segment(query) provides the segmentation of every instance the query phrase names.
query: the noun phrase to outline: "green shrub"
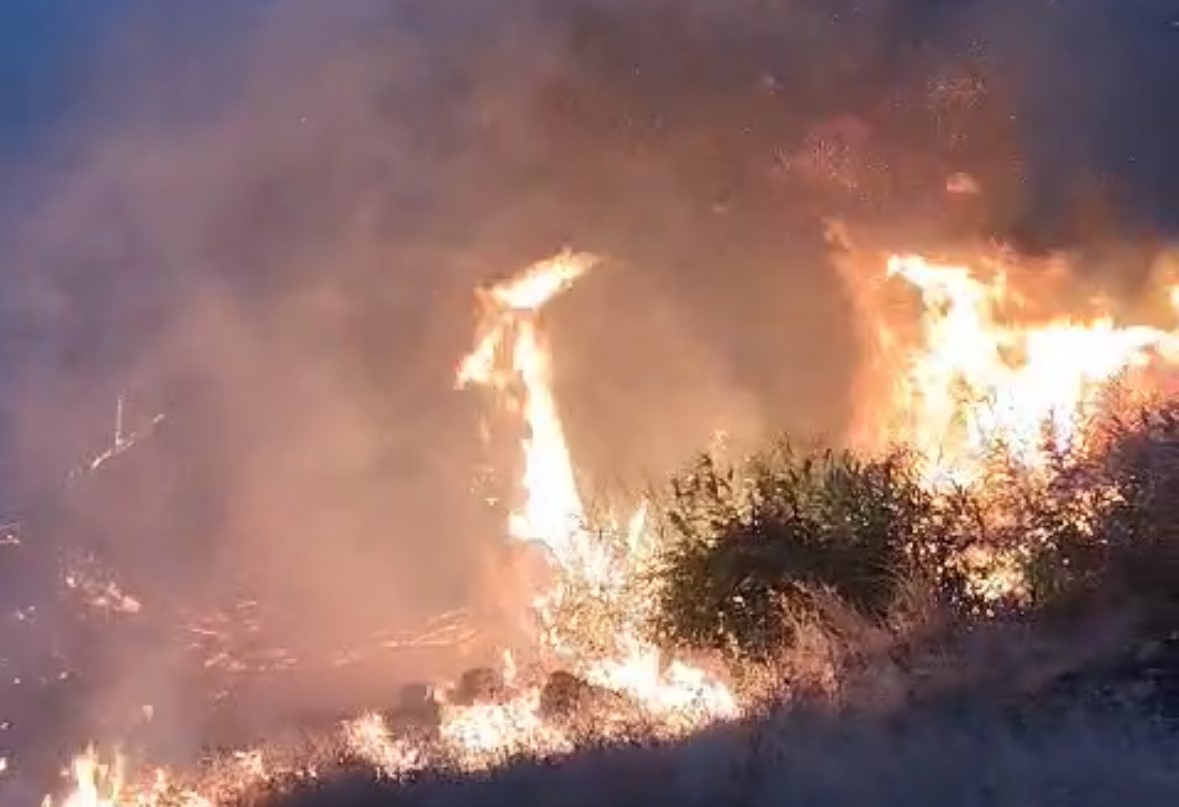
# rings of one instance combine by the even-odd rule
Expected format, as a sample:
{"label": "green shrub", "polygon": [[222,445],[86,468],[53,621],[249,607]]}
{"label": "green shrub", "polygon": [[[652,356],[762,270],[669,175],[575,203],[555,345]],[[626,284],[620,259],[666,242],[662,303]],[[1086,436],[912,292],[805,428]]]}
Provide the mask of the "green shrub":
{"label": "green shrub", "polygon": [[[892,618],[899,594],[917,589],[934,592],[924,622],[962,621],[1002,614],[1017,616],[1030,611],[1068,614],[1079,608],[1135,607],[1162,631],[1179,631],[1179,406],[1170,404],[1121,419],[1112,416],[1087,431],[1095,436],[1083,446],[1057,450],[1045,445],[1048,467],[1030,470],[999,452],[980,481],[968,488],[931,492],[922,482],[912,458],[902,450],[869,457],[844,451],[799,452],[783,441],[734,468],[705,455],[673,479],[661,509],[662,549],[653,575],[654,610],[651,624],[658,639],[673,648],[718,651],[732,658],[767,660],[792,646],[796,625],[824,619],[830,602],[869,620]],[[979,584],[992,579],[1004,584],[996,589]]]}
{"label": "green shrub", "polygon": [[737,468],[723,467],[706,455],[673,479],[663,515],[666,547],[657,571],[655,629],[663,640],[675,646],[719,651],[732,655],[764,660],[792,642],[790,610],[812,608],[816,591],[832,593],[857,612],[870,617],[882,617],[919,563],[940,563],[942,514],[937,500],[921,487],[908,456],[900,451],[868,460],[847,452],[800,453],[783,441]]}

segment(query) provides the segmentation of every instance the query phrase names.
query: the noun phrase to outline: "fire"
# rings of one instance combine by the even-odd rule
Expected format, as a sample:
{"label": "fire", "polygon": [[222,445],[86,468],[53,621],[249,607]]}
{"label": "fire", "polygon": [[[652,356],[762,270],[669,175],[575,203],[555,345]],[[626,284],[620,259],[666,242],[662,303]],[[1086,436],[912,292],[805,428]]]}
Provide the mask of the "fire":
{"label": "fire", "polygon": [[540,706],[541,689],[533,687],[504,703],[478,703],[470,706],[456,707],[445,712],[441,731],[443,746],[461,767],[468,770],[484,769],[520,753],[547,754],[565,753],[573,749],[573,744],[562,730],[543,719]]}
{"label": "fire", "polygon": [[[515,539],[541,542],[549,551],[566,584],[591,587],[621,597],[629,579],[641,565],[646,506],[640,505],[628,521],[626,544],[619,553],[596,538],[586,526],[587,520],[552,388],[550,355],[540,333],[540,309],[598,264],[594,256],[566,252],[531,267],[479,296],[484,302],[484,332],[471,353],[459,364],[458,385],[480,384],[489,386],[505,398],[508,405],[521,411],[528,434],[523,438],[525,502],[509,519],[509,534]],[[565,593],[561,588],[541,594],[536,603],[542,621],[551,627],[547,640],[551,648],[590,682],[626,694],[661,716],[692,723],[685,715],[691,713],[701,720],[736,715],[736,702],[725,685],[678,661],[665,666],[658,650],[639,638],[638,618],[644,604],[636,601],[629,624],[615,625],[612,652],[598,658],[586,658],[576,653],[577,637],[564,636],[552,626],[551,609]]]}
{"label": "fire", "polygon": [[861,288],[856,291],[871,321],[872,350],[882,362],[888,393],[866,395],[862,427],[914,448],[931,487],[977,483],[989,462],[998,455],[1033,472],[1046,466],[1052,452],[1067,453],[1084,447],[1087,426],[1099,416],[1116,380],[1179,360],[1179,333],[1143,325],[1120,325],[1111,314],[1102,311],[1088,317],[1036,319],[1027,314],[1027,300],[1016,292],[1004,267],[989,282],[970,266],[938,263],[917,255],[893,255],[886,260],[885,278],[903,281],[918,291],[922,305],[919,335],[905,340],[897,323],[882,317],[883,305]]}
{"label": "fire", "polygon": [[[858,275],[852,288],[880,378],[863,389],[859,432],[913,447],[929,487],[977,484],[996,454],[1034,472],[1051,461],[1050,449],[1068,451],[1085,445],[1087,423],[1099,412],[1114,381],[1179,361],[1179,332],[1143,325],[1122,325],[1108,310],[1077,317],[1034,317],[1005,266],[987,276],[977,268],[904,253],[877,261],[867,282]],[[619,698],[596,722],[598,730],[623,732],[636,715],[665,737],[740,714],[740,704],[724,682],[704,670],[667,656],[643,638],[642,624],[649,604],[633,584],[658,545],[647,528],[644,504],[617,525],[613,543],[590,529],[553,387],[553,364],[541,318],[545,307],[592,271],[599,261],[590,254],[563,252],[477,294],[481,312],[476,344],[457,366],[456,385],[491,390],[496,403],[522,421],[520,499],[507,518],[507,537],[542,547],[558,581],[549,589],[531,593],[541,630],[533,637],[549,670],[560,669]],[[435,702],[440,719],[436,738],[426,741],[397,735],[380,714],[365,715],[344,725],[336,745],[385,776],[402,777],[441,761],[465,770],[485,769],[518,754],[561,755],[577,747],[575,732],[544,711],[544,687],[517,669],[515,657],[505,650],[501,672],[507,695],[483,701],[454,703],[443,686]],[[119,807],[176,803],[213,807],[283,776],[315,777],[317,759],[281,764],[256,751],[239,754],[182,788],[161,772],[143,786],[126,782],[121,757],[105,765],[91,749],[73,762],[74,788],[62,807]],[[616,608],[585,623],[563,619],[561,608],[586,590]],[[915,289],[921,307],[912,319],[902,322],[883,301],[883,288]],[[994,557],[977,558],[985,584],[1006,590],[1018,584]],[[1179,312],[1178,284],[1167,291],[1172,307]],[[103,589],[112,602],[131,602]]]}
{"label": "fire", "polygon": [[[72,775],[75,786],[74,791],[62,802],[61,807],[117,807],[126,803],[122,799],[124,795],[124,759],[117,754],[111,763],[103,763],[94,749],[90,748],[74,760],[72,766]],[[47,797],[44,802],[44,807],[52,807],[53,801]]]}
{"label": "fire", "polygon": [[[682,661],[667,658],[641,638],[640,625],[646,604],[633,597],[629,584],[655,545],[646,530],[646,505],[640,505],[618,531],[624,539],[612,546],[590,530],[552,386],[552,360],[541,325],[540,310],[598,264],[595,256],[566,252],[530,267],[511,279],[478,293],[482,314],[476,346],[458,365],[456,386],[489,388],[506,411],[519,414],[525,428],[520,505],[511,512],[506,526],[509,538],[542,546],[559,579],[551,590],[534,592],[534,607],[544,630],[535,639],[549,658],[590,685],[619,696],[619,714],[603,714],[596,728],[608,734],[638,713],[662,735],[676,735],[709,722],[738,715],[738,701],[722,681]],[[485,769],[518,754],[548,755],[568,753],[576,747],[576,738],[543,710],[543,686],[522,679],[511,652],[504,651],[501,675],[512,694],[503,699],[463,704],[449,702],[445,687],[438,699],[440,723],[436,739],[426,742],[396,735],[384,717],[373,712],[343,725],[337,746],[382,774],[397,779],[439,761],[467,770]],[[75,786],[64,807],[129,807],[177,803],[207,807],[227,803],[280,776],[315,776],[315,762],[276,767],[258,751],[244,752],[182,789],[163,775],[146,788],[126,788],[120,771],[113,777],[90,751],[75,761]],[[620,621],[597,627],[609,635],[604,645],[587,651],[587,642],[553,615],[573,588],[590,587],[605,599],[620,602]]]}
{"label": "fire", "polygon": [[[863,390],[859,433],[912,446],[930,487],[977,484],[996,453],[1034,472],[1050,462],[1049,446],[1065,452],[1084,445],[1087,422],[1102,409],[1111,384],[1130,373],[1141,373],[1179,361],[1179,333],[1145,325],[1123,325],[1107,310],[1080,317],[1034,317],[1005,267],[986,276],[978,268],[909,254],[880,259],[867,283],[861,275],[852,288],[882,380]],[[508,538],[542,546],[558,581],[548,590],[531,592],[541,629],[534,638],[546,663],[618,697],[616,711],[601,715],[596,729],[622,732],[636,714],[658,733],[670,737],[740,713],[740,704],[724,682],[704,670],[665,655],[643,638],[642,624],[649,604],[632,584],[657,546],[647,527],[645,505],[619,524],[613,543],[590,529],[553,387],[553,364],[541,318],[545,307],[592,271],[599,261],[593,255],[564,252],[478,293],[481,315],[476,343],[457,368],[456,386],[490,389],[497,404],[522,420],[520,499],[507,518]],[[573,731],[544,711],[544,687],[517,669],[515,658],[505,650],[501,672],[508,694],[484,701],[453,703],[445,686],[435,701],[440,717],[437,736],[429,742],[397,735],[378,713],[344,724],[336,745],[387,777],[402,777],[441,761],[465,770],[485,769],[520,753],[543,755],[568,753],[578,744]],[[280,776],[315,776],[316,761],[277,764],[258,751],[242,753],[182,790],[161,773],[147,786],[128,786],[120,757],[105,765],[91,749],[73,763],[74,788],[62,807],[117,807],[171,803],[220,805]],[[561,608],[583,591],[592,591],[599,601],[618,604],[607,617],[590,616],[591,625],[561,618]],[[912,321],[902,322],[882,300],[883,288],[915,289],[921,306]],[[1002,590],[1017,584],[993,557],[977,559],[990,583]],[[1179,285],[1167,290],[1172,307],[1179,312]]]}
{"label": "fire", "polygon": [[598,263],[594,255],[565,253],[537,265],[482,294],[486,330],[473,351],[461,362],[456,380],[460,388],[477,383],[493,388],[512,407],[521,409],[528,436],[523,439],[524,467],[522,486],[526,495],[524,506],[511,514],[508,533],[517,540],[542,542],[564,568],[589,568],[595,551],[584,528],[583,508],[563,430],[552,391],[550,359],[536,321],[540,309]]}
{"label": "fire", "polygon": [[395,737],[379,714],[367,714],[345,725],[345,746],[353,753],[382,774],[391,778],[397,778],[424,767],[425,760],[421,750],[408,741]]}

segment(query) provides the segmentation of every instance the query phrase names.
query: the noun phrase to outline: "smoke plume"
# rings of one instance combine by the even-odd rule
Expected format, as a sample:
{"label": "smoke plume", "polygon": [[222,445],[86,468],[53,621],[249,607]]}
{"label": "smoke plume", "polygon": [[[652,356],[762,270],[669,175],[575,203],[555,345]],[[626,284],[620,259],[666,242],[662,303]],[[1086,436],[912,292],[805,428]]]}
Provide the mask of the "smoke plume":
{"label": "smoke plume", "polygon": [[[135,699],[181,704],[188,696],[170,656],[182,616],[253,603],[269,642],[304,660],[363,643],[380,630],[411,630],[444,609],[488,607],[502,517],[470,492],[480,465],[511,469],[512,455],[479,443],[480,400],[454,391],[451,372],[472,338],[474,288],[568,245],[605,256],[605,268],[549,311],[559,399],[589,480],[654,480],[723,430],[740,446],[781,428],[837,439],[847,425],[856,357],[852,309],[827,253],[823,222],[833,218],[908,246],[1001,241],[1033,254],[1067,248],[1099,280],[1130,290],[1144,282],[1174,228],[1179,169],[1168,135],[1179,129],[1173,26],[1164,1],[890,0],[537,0],[158,4],[126,0],[95,10],[14,3],[12,31],[39,45],[11,50],[2,88],[14,113],[3,137],[0,300],[0,459],[5,517],[22,525],[24,573],[5,586],[6,602],[51,601],[63,556],[84,553],[142,602],[141,622],[110,639],[46,603],[41,620],[69,649],[14,639],[13,665],[58,654],[91,666],[97,701],[136,709]],[[429,657],[391,654],[344,687],[329,665],[263,697],[335,708],[391,697],[392,682],[472,661],[441,650]],[[119,399],[121,433],[152,432],[92,472],[70,474],[112,444]],[[82,655],[68,634],[111,645]],[[171,731],[189,712],[156,709]]]}

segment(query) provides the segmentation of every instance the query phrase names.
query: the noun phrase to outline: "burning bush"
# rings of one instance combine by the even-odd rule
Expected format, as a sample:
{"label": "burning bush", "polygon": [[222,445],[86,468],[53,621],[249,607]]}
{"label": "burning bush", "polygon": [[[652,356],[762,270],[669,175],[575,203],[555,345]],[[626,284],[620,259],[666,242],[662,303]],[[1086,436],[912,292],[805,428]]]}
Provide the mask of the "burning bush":
{"label": "burning bush", "polygon": [[937,550],[939,516],[936,499],[922,488],[906,454],[895,452],[879,458],[863,458],[849,452],[802,453],[783,442],[736,468],[725,468],[706,455],[673,481],[664,520],[671,539],[663,556],[657,591],[656,632],[675,645],[765,659],[793,641],[788,611],[814,608],[818,591],[830,591],[861,615],[883,617],[912,573],[918,554]]}
{"label": "burning bush", "polygon": [[1143,607],[1150,621],[1162,621],[1171,629],[1179,629],[1179,523],[1174,514],[1179,501],[1179,404],[1167,403],[1129,416],[1112,417],[1102,426],[1101,452],[1081,466],[1084,473],[1063,477],[1072,502],[1092,501],[1098,491],[1104,505],[1091,516],[1095,525],[1086,534],[1073,536],[1073,540],[1054,540],[1038,546],[1029,559],[1029,578],[1032,603],[1050,611],[1100,599]]}
{"label": "burning bush", "polygon": [[[882,323],[872,329],[896,375],[880,395],[863,395],[870,430],[853,429],[846,439],[862,451],[798,451],[783,440],[733,468],[706,454],[674,479],[650,530],[651,501],[638,502],[630,518],[589,519],[556,401],[542,308],[597,264],[592,256],[563,252],[482,291],[479,339],[457,369],[458,386],[478,385],[523,422],[520,501],[507,515],[507,536],[544,561],[546,575],[510,575],[507,610],[528,609],[525,676],[509,651],[500,667],[472,670],[454,685],[408,688],[395,709],[345,724],[344,753],[396,779],[434,770],[485,771],[524,755],[551,759],[600,742],[671,741],[708,725],[754,715],[760,702],[806,704],[808,690],[839,705],[934,703],[948,694],[1037,696],[1070,672],[1083,669],[1088,687],[1096,654],[1138,653],[1143,635],[1116,630],[1099,643],[1083,618],[1042,642],[1036,617],[1074,603],[1146,605],[1154,626],[1167,629],[1149,655],[1157,668],[1175,628],[1176,540],[1172,511],[1179,492],[1179,410],[1164,407],[1123,423],[1115,415],[1132,410],[1106,400],[1105,393],[1124,373],[1156,374],[1179,363],[1179,334],[1142,326],[1118,328],[1112,319],[1006,322],[1006,284],[977,279],[967,267],[893,256],[887,272],[922,289],[922,335],[910,349]],[[277,779],[252,755],[230,777],[240,792]],[[315,779],[317,766],[279,763],[283,775]],[[78,793],[94,792],[95,768],[88,764],[78,773]],[[722,672],[708,659],[669,650],[726,655],[731,669]],[[907,450],[880,450],[880,435],[902,442]],[[981,622],[999,611],[1018,619]]]}
{"label": "burning bush", "polygon": [[844,451],[798,452],[785,441],[734,468],[705,455],[673,480],[663,519],[666,542],[656,573],[653,629],[664,642],[677,648],[719,651],[735,659],[766,661],[796,644],[799,625],[829,622],[836,613],[882,625],[913,590],[928,590],[922,622],[959,623],[998,613],[1074,615],[1109,605],[1122,610],[1137,608],[1158,630],[1179,630],[1179,529],[1173,511],[1179,499],[1179,409],[1171,404],[1092,424],[1093,440],[1068,449],[1044,448],[1047,466],[1030,469],[1003,461],[1001,452],[972,485],[931,489],[908,454],[897,450],[877,456]]}

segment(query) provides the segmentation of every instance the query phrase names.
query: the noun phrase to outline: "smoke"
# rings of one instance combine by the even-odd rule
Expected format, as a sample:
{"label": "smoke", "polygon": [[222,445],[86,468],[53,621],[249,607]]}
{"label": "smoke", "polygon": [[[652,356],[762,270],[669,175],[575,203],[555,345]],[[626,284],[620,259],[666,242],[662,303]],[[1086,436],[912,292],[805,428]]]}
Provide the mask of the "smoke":
{"label": "smoke", "polygon": [[[657,477],[724,429],[741,445],[779,428],[837,436],[847,424],[856,357],[850,307],[828,258],[821,221],[834,216],[909,245],[1001,239],[1028,250],[1079,249],[1099,276],[1137,284],[1172,227],[1179,166],[1166,139],[1179,125],[1170,47],[1176,34],[1163,2],[640,0],[422,2],[161,4],[125,1],[91,11],[19,12],[50,43],[10,70],[7,92],[27,98],[7,139],[0,237],[7,248],[0,292],[3,505],[50,558],[84,546],[144,601],[144,619],[257,600],[269,641],[303,658],[487,599],[478,581],[502,521],[470,493],[474,468],[489,461],[508,468],[511,456],[487,456],[478,444],[479,401],[452,391],[451,370],[472,336],[472,288],[567,245],[605,255],[606,266],[550,312],[559,398],[569,417],[574,450],[593,479]],[[103,662],[110,678],[133,681],[113,697],[122,709],[145,691],[183,696],[164,638],[132,632]],[[289,697],[333,702],[387,697],[390,682],[423,669],[391,654],[346,688],[315,674]],[[65,491],[65,474],[111,443],[115,402],[123,395],[127,430],[166,416],[155,434]],[[9,598],[45,594],[25,578]],[[953,176],[979,192],[946,193]]]}

